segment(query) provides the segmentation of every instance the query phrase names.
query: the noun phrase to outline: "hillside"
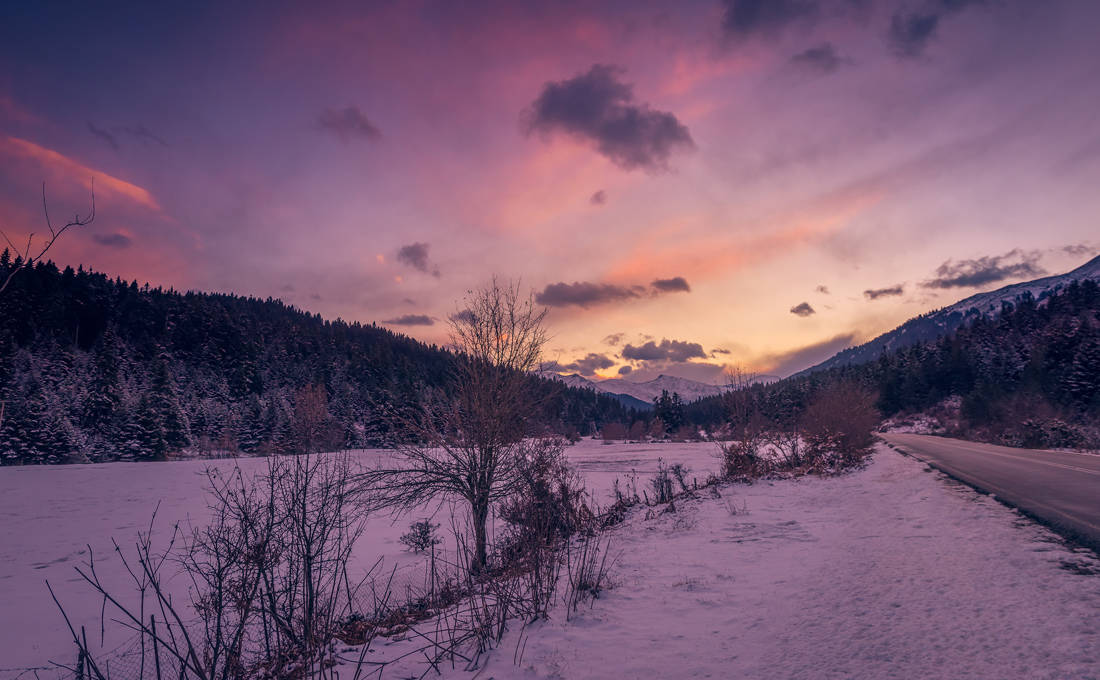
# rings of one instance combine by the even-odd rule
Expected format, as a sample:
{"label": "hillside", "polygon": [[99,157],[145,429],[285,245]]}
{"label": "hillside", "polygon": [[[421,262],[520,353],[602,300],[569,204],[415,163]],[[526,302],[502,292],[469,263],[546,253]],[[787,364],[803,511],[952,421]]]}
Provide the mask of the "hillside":
{"label": "hillside", "polygon": [[[385,408],[410,403],[426,388],[445,388],[452,365],[451,354],[377,326],[327,320],[275,300],[150,288],[85,270],[59,270],[50,262],[20,273],[0,298],[0,403],[5,404],[0,434],[0,461],[4,464],[159,459],[173,452],[265,453],[305,447],[326,449],[385,444],[392,436],[378,413]],[[543,412],[534,415],[538,422],[563,431],[589,432],[606,420],[628,419],[620,402],[592,391],[571,389],[532,376],[532,389],[542,397]],[[0,276],[13,265],[6,256],[0,257]]]}
{"label": "hillside", "polygon": [[[786,379],[772,385],[753,387],[747,393],[757,411],[769,420],[781,423],[797,422],[818,390],[837,381],[856,382],[876,395],[878,408],[883,416],[934,412],[944,432],[964,438],[1032,448],[1063,447],[1100,449],[1100,285],[1094,280],[1072,281],[1036,300],[1024,288],[1015,303],[1008,303],[994,315],[976,314],[960,327],[941,337],[888,351],[869,362],[837,366]],[[686,407],[687,419],[698,424],[721,423],[727,414],[718,399],[704,399]]]}
{"label": "hillside", "polygon": [[840,366],[861,364],[875,360],[882,354],[941,337],[978,318],[996,316],[1005,304],[1013,304],[1026,296],[1041,302],[1047,297],[1063,289],[1071,282],[1089,280],[1100,281],[1100,255],[1081,266],[1067,273],[1006,286],[996,290],[973,295],[947,307],[911,319],[900,326],[861,345],[844,350],[824,362],[797,373],[794,377]]}

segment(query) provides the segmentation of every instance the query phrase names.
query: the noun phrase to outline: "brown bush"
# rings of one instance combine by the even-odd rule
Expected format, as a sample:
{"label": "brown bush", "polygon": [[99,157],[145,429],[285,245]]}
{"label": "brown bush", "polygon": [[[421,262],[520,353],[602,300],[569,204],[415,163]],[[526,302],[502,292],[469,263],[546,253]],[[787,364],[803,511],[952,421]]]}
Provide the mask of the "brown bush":
{"label": "brown bush", "polygon": [[873,392],[853,382],[839,382],[822,388],[816,393],[801,420],[801,428],[806,444],[806,456],[814,465],[837,465],[842,466],[856,463],[862,460],[874,442],[874,431],[881,419],[875,405],[876,396]]}

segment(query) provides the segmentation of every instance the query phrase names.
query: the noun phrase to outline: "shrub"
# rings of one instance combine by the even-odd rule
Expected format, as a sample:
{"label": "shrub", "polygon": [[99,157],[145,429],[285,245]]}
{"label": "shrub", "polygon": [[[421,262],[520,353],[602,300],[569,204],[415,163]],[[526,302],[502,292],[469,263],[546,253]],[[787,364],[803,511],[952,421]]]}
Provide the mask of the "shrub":
{"label": "shrub", "polygon": [[627,432],[626,427],[621,423],[614,422],[610,423],[606,423],[601,430],[602,439],[606,442],[610,442],[618,440],[624,440],[627,436]]}
{"label": "shrub", "polygon": [[815,395],[801,420],[801,429],[806,442],[806,454],[811,464],[819,466],[829,464],[842,466],[857,463],[866,455],[874,441],[874,431],[882,417],[875,407],[876,394],[853,382],[838,382],[821,388]]}
{"label": "shrub", "polygon": [[769,431],[770,425],[766,418],[758,411],[754,410],[741,415],[726,426],[715,438],[722,464],[722,473],[724,477],[745,476],[757,476],[768,473],[769,463],[760,455]]}
{"label": "shrub", "polygon": [[673,497],[673,476],[669,467],[659,457],[658,462],[658,471],[655,477],[651,479],[651,487],[654,493],[654,503],[663,503],[671,501]]}
{"label": "shrub", "polygon": [[592,513],[584,502],[584,488],[581,478],[565,459],[560,446],[550,444],[534,447],[520,465],[517,485],[513,493],[500,507],[500,517],[513,528],[513,541],[523,538],[521,542],[536,540],[552,542],[592,528]]}
{"label": "shrub", "polygon": [[442,539],[437,536],[436,531],[440,525],[432,523],[426,519],[411,523],[408,532],[402,535],[399,540],[410,550],[415,553],[424,553],[429,551],[436,545],[442,544]]}

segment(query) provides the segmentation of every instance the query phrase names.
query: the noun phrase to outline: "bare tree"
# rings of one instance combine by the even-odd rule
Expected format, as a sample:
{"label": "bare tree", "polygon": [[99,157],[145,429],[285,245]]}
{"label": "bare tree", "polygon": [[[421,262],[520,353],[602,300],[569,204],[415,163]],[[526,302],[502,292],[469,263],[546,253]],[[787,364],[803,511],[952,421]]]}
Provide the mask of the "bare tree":
{"label": "bare tree", "polygon": [[93,184],[91,195],[91,207],[89,213],[84,216],[75,215],[72,220],[59,227],[53,225],[49,216],[46,197],[45,183],[43,181],[42,194],[43,209],[49,236],[44,238],[39,247],[35,246],[35,233],[31,232],[27,237],[26,244],[22,247],[17,246],[11,239],[6,232],[0,229],[0,235],[6,243],[14,259],[12,269],[6,273],[0,285],[0,294],[7,288],[17,273],[23,269],[32,267],[42,259],[61,236],[71,228],[86,226],[95,220],[95,197]]}
{"label": "bare tree", "polygon": [[361,481],[375,505],[396,509],[408,509],[434,498],[447,497],[463,500],[468,506],[474,535],[474,570],[484,569],[487,561],[487,522],[492,505],[510,495],[520,482],[520,464],[527,452],[528,418],[537,405],[529,388],[530,372],[539,366],[541,351],[548,337],[543,324],[548,310],[536,307],[532,296],[522,297],[517,283],[502,284],[495,279],[488,285],[467,295],[465,308],[451,318],[451,339],[456,358],[451,395],[437,395],[396,418],[408,443],[398,443],[392,464],[380,466],[362,474]]}

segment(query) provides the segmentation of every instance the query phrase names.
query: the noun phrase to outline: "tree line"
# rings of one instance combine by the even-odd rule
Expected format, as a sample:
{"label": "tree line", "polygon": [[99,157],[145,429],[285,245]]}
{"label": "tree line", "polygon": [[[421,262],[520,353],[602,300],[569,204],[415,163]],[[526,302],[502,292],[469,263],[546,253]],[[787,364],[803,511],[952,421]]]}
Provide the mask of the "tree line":
{"label": "tree line", "polygon": [[[0,464],[156,460],[182,450],[194,454],[258,454],[389,445],[399,435],[382,413],[389,408],[417,402],[426,390],[450,390],[455,357],[448,351],[371,324],[326,320],[277,300],[156,288],[90,271],[40,262],[30,267],[6,250],[0,256],[0,277],[19,270],[0,299]],[[588,434],[610,420],[629,420],[629,411],[614,399],[586,390],[573,389],[531,376],[528,389],[539,396],[537,420],[555,431]]]}

